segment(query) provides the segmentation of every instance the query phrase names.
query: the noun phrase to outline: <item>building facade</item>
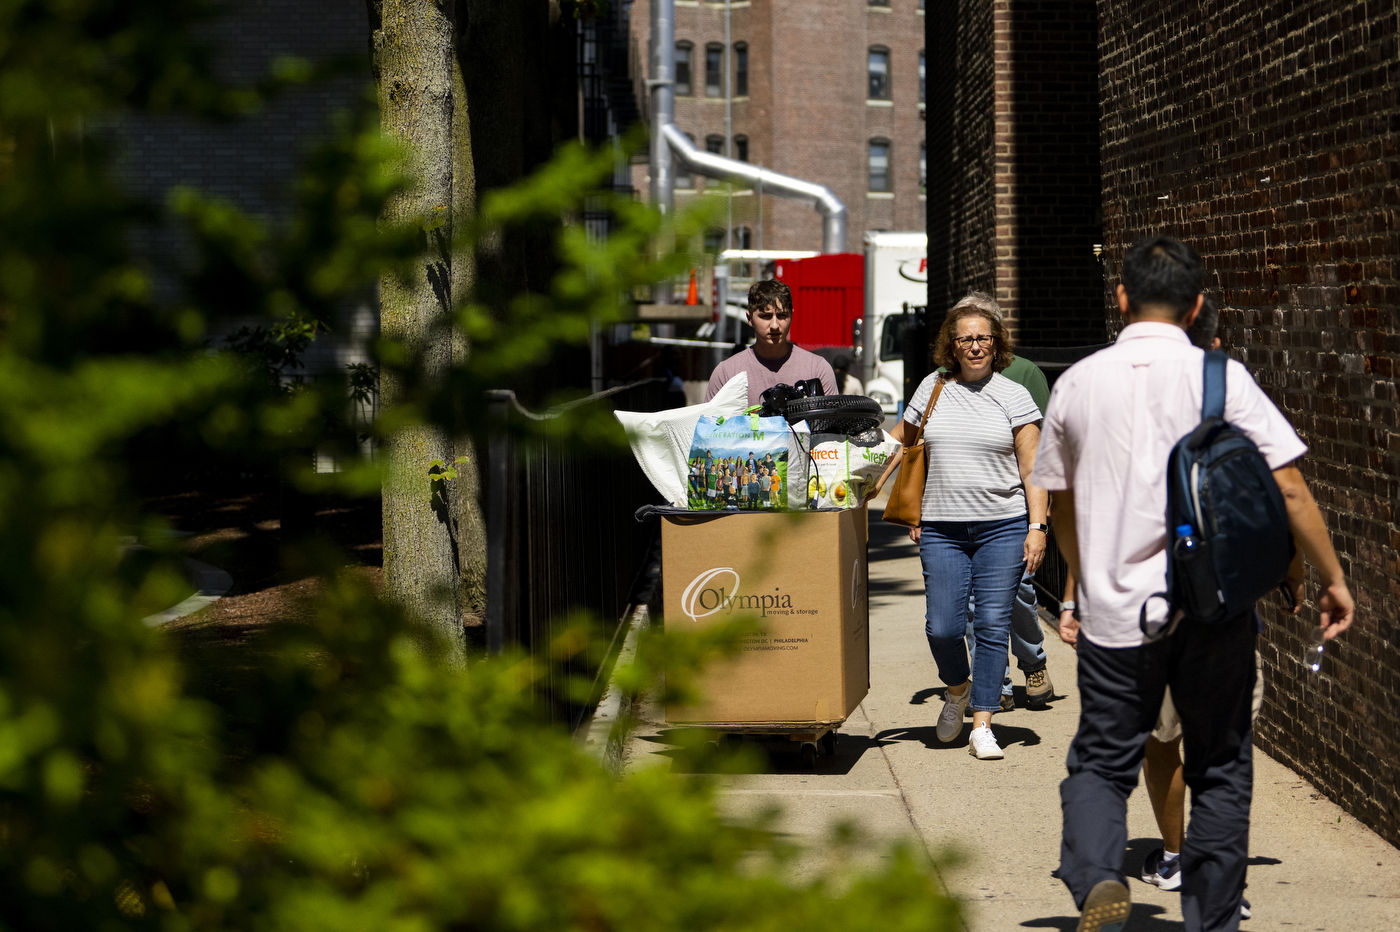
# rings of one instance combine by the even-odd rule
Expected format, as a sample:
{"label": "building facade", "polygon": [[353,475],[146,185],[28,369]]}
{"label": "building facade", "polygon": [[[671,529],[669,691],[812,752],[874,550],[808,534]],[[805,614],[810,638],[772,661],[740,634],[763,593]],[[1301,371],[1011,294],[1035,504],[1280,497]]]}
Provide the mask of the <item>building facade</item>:
{"label": "building facade", "polygon": [[942,66],[931,70],[928,210],[931,307],[973,287],[994,291],[1012,315],[1023,346],[1064,347],[1101,342],[1121,327],[1115,294],[1125,251],[1147,235],[1166,233],[1191,244],[1204,259],[1207,291],[1220,306],[1222,346],[1245,365],[1310,446],[1299,463],[1321,508],[1357,603],[1357,618],[1314,674],[1300,660],[1309,629],[1318,624],[1316,576],[1300,616],[1287,615],[1273,596],[1260,602],[1265,698],[1254,736],[1258,746],[1297,771],[1392,843],[1400,843],[1400,331],[1400,69],[1400,2],[1351,0],[1243,1],[1214,4],[1165,0],[937,0],[928,6],[929,48]]}
{"label": "building facade", "polygon": [[[675,0],[677,61],[675,123],[700,146],[829,187],[846,204],[849,214],[848,251],[860,251],[862,230],[921,230],[924,225],[922,169],[925,100],[923,94],[924,0],[829,0],[818,5],[805,0],[744,0],[730,3]],[[821,243],[821,223],[811,206],[768,195],[734,191],[731,245],[766,250],[818,250]],[[676,191],[677,208],[720,187],[681,175]],[[630,20],[640,48],[650,49],[648,7],[637,0]],[[647,165],[634,165],[634,188],[647,190]],[[711,250],[724,245],[717,229],[706,245]],[[729,20],[729,41],[725,43],[726,8]],[[731,118],[726,128],[726,100]]]}

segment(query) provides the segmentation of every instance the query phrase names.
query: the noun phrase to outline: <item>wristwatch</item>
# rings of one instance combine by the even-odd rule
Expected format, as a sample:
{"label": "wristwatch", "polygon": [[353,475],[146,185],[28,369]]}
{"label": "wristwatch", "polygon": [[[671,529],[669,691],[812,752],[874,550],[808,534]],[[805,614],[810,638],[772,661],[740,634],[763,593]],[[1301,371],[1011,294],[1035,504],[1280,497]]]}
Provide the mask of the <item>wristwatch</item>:
{"label": "wristwatch", "polygon": [[1073,612],[1077,610],[1077,603],[1073,600],[1063,600],[1060,604],[1060,609],[1061,613],[1068,611]]}
{"label": "wristwatch", "polygon": [[1028,526],[1030,530],[1038,530],[1042,532],[1048,532],[1048,524],[1031,522]]}

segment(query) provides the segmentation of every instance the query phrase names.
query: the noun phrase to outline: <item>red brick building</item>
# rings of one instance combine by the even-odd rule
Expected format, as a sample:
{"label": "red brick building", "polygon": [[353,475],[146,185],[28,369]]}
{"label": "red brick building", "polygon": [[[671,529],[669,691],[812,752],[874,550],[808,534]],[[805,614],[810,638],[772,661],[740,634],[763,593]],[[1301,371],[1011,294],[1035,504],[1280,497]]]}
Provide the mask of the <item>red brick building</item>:
{"label": "red brick building", "polygon": [[[858,251],[863,230],[920,230],[925,225],[920,162],[924,138],[922,79],[924,36],[924,0],[824,0],[745,0],[730,3],[731,156],[830,187],[849,209],[848,251]],[[725,153],[725,3],[675,0],[675,33],[678,55],[676,124],[700,145]],[[751,248],[815,251],[821,245],[821,224],[811,207],[765,194],[760,208],[754,195],[743,192],[734,197],[735,226],[747,229]],[[634,0],[630,19],[639,49],[649,61],[649,7],[646,0]],[[705,182],[697,177],[692,188],[677,187],[677,208],[704,191]],[[647,190],[646,165],[635,166],[634,187]]]}

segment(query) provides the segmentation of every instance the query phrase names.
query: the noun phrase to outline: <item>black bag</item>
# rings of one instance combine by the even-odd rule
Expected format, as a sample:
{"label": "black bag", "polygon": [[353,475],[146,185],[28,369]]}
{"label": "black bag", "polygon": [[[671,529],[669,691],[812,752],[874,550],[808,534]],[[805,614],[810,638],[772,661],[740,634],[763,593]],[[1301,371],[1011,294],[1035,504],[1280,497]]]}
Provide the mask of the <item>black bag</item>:
{"label": "black bag", "polygon": [[1224,420],[1227,355],[1216,350],[1205,354],[1201,425],[1175,445],[1169,457],[1167,473],[1167,511],[1168,547],[1167,592],[1151,595],[1140,611],[1140,628],[1151,640],[1162,635],[1148,632],[1146,613],[1151,598],[1163,598],[1169,605],[1169,623],[1161,630],[1168,631],[1182,617],[1213,624],[1248,610],[1286,577],[1294,549],[1284,499],[1267,463],[1252,440]]}

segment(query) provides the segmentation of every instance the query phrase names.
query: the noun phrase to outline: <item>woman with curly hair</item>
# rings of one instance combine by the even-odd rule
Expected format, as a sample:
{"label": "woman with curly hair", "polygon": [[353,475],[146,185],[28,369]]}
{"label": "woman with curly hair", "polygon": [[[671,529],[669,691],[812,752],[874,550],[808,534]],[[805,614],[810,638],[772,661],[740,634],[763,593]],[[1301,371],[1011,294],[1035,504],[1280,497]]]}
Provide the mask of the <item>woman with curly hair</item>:
{"label": "woman with curly hair", "polygon": [[[992,713],[1000,709],[1001,682],[1005,671],[1012,606],[1023,572],[1038,569],[1046,547],[1047,494],[1026,481],[1034,465],[1041,414],[1028,390],[998,373],[1012,362],[1012,344],[1000,318],[971,295],[954,306],[941,326],[934,349],[934,362],[948,372],[931,374],[921,383],[893,434],[902,444],[914,441],[939,378],[944,380],[942,390],[924,425],[927,471],[920,525],[909,534],[919,545],[926,591],[926,635],[941,679],[947,689],[935,731],[940,741],[950,742],[961,733],[964,712],[970,703],[974,716],[968,751],[979,759],[1001,759],[1004,755],[990,728]],[[975,670],[971,668],[964,639],[969,595],[974,597]]]}

